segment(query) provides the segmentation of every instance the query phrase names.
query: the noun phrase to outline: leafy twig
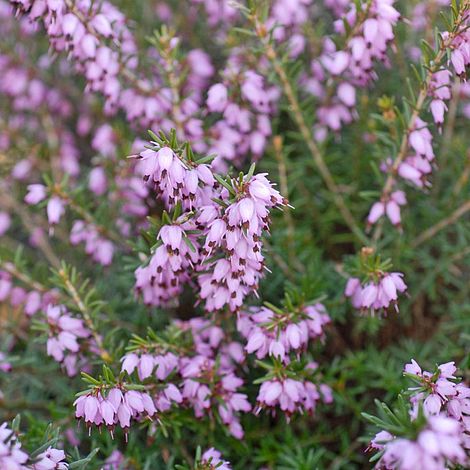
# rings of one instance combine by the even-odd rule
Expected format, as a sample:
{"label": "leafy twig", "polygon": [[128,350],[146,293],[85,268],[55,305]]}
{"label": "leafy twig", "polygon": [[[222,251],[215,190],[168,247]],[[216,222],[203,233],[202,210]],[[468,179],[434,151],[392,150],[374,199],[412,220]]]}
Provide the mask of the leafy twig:
{"label": "leafy twig", "polygon": [[447,228],[454,223],[461,217],[469,211],[470,211],[470,200],[468,200],[451,214],[423,232],[411,243],[411,247],[415,248],[419,246],[426,241],[434,236],[435,234],[444,229]]}

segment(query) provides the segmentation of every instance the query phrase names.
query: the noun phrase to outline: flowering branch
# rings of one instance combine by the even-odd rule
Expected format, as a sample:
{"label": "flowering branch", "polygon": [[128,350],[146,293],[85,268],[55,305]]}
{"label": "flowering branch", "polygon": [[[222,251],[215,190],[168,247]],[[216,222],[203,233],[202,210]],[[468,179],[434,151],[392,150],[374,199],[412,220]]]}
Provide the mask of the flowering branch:
{"label": "flowering branch", "polygon": [[108,363],[112,361],[112,357],[109,352],[105,348],[102,339],[95,326],[93,320],[87,307],[79,292],[74,285],[71,278],[75,278],[75,272],[73,269],[70,276],[69,270],[65,264],[63,264],[57,273],[64,286],[78,308],[88,328],[91,332],[98,348],[99,349],[101,358]]}
{"label": "flowering branch", "polygon": [[[447,54],[447,50],[451,45],[457,36],[462,33],[462,26],[468,19],[467,11],[470,7],[470,0],[462,0],[457,18],[455,20],[452,30],[445,39],[441,40],[439,48],[435,56],[429,63],[425,79],[421,84],[421,89],[403,134],[398,153],[389,170],[387,178],[382,191],[380,200],[384,205],[389,201],[396,179],[398,168],[406,156],[410,145],[410,135],[415,129],[417,121],[427,98],[434,74],[440,69],[441,65]],[[375,245],[376,245],[382,234],[384,220],[382,218],[375,228],[372,238]]]}
{"label": "flowering branch", "polygon": [[367,238],[359,227],[341,195],[341,192],[324,160],[322,153],[315,141],[312,133],[309,129],[299,103],[297,94],[291,84],[282,62],[271,43],[265,27],[260,21],[255,12],[251,12],[251,19],[254,24],[256,33],[264,48],[266,56],[271,63],[280,81],[285,94],[290,106],[290,110],[295,121],[309,149],[313,159],[325,183],[329,190],[334,202],[347,225],[350,229],[361,242],[367,244],[368,240]]}

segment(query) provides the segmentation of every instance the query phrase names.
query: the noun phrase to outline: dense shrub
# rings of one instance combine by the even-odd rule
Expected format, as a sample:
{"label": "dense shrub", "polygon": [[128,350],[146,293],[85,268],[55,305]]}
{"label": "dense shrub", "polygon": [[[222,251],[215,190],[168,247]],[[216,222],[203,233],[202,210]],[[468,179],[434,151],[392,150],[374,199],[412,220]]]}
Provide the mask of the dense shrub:
{"label": "dense shrub", "polygon": [[144,1],[104,0],[0,0],[0,241],[0,469],[338,469],[342,468],[423,469],[470,468],[469,305],[470,169],[468,129],[470,88],[465,79],[470,60],[470,1],[320,0],[254,0],[238,3],[227,0]]}

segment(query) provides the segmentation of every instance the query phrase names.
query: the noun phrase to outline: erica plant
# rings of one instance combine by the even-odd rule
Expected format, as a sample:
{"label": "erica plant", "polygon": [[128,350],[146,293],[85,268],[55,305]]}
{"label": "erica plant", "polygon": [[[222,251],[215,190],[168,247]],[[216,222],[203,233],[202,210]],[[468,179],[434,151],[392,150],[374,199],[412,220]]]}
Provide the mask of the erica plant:
{"label": "erica plant", "polygon": [[122,0],[0,0],[0,389],[0,470],[100,469],[104,470],[329,469],[436,470],[470,468],[469,297],[470,170],[468,128],[470,88],[465,78],[470,64],[470,0],[246,0],[168,0],[129,2]]}

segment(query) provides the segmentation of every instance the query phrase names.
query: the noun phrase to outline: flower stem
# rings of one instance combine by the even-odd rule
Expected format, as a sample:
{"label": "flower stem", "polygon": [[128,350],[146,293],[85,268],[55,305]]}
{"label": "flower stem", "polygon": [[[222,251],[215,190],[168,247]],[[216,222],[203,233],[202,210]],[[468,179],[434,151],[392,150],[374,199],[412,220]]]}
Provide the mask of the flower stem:
{"label": "flower stem", "polygon": [[426,241],[434,236],[435,234],[451,225],[470,210],[470,200],[468,200],[451,214],[423,232],[411,243],[411,247],[415,248],[419,246]]}
{"label": "flower stem", "polygon": [[333,199],[346,224],[358,239],[363,243],[368,244],[368,239],[359,227],[341,195],[341,192],[324,160],[322,153],[315,141],[312,133],[307,124],[299,103],[298,97],[292,86],[282,63],[264,31],[264,28],[255,16],[254,19],[257,33],[265,49],[266,55],[273,67],[279,79],[285,95],[290,105],[290,110],[295,121],[318,169]]}
{"label": "flower stem", "polygon": [[57,272],[62,280],[64,285],[80,312],[87,326],[91,332],[98,348],[99,349],[101,358],[108,363],[112,362],[112,357],[109,352],[105,348],[102,339],[95,326],[88,310],[79,293],[71,281],[66,270],[63,267]]}
{"label": "flower stem", "polygon": [[[390,169],[381,194],[381,201],[384,202],[388,201],[395,184],[398,169],[403,160],[407,155],[409,147],[409,138],[412,131],[414,130],[416,121],[422,111],[424,104],[426,100],[433,75],[439,70],[441,63],[446,56],[447,52],[447,48],[451,45],[457,35],[462,34],[461,25],[466,18],[465,13],[470,5],[470,0],[464,0],[461,4],[460,10],[453,29],[445,40],[441,42],[440,47],[434,59],[430,62],[426,76],[421,85],[421,89],[412,113],[409,119],[401,140],[399,151]],[[374,246],[376,245],[382,234],[383,228],[383,218],[376,226],[372,237]]]}

